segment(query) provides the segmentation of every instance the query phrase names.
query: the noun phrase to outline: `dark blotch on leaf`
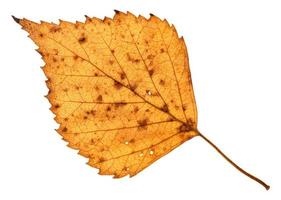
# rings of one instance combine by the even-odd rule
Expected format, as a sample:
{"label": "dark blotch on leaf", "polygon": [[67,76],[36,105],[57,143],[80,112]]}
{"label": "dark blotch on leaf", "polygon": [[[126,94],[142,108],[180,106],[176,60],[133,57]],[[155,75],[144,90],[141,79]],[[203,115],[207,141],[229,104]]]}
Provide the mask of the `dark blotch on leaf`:
{"label": "dark blotch on leaf", "polygon": [[146,126],[148,122],[148,119],[144,119],[142,120],[138,120],[137,123],[139,124],[139,128],[145,128],[143,129],[148,128]]}
{"label": "dark blotch on leaf", "polygon": [[152,70],[149,70],[149,74],[151,77],[154,73],[154,69],[150,69]]}
{"label": "dark blotch on leaf", "polygon": [[109,62],[110,65],[113,65],[114,61],[110,59]]}
{"label": "dark blotch on leaf", "polygon": [[167,112],[169,111],[168,106],[166,103],[161,109],[162,111]]}
{"label": "dark blotch on leaf", "polygon": [[161,79],[159,82],[159,84],[163,86],[164,84],[165,86],[165,81]]}
{"label": "dark blotch on leaf", "polygon": [[118,108],[126,105],[128,103],[124,102],[118,102],[114,104],[115,108]]}
{"label": "dark blotch on leaf", "polygon": [[51,33],[55,33],[61,30],[61,28],[60,27],[56,25],[56,26],[51,27],[49,30]]}
{"label": "dark blotch on leaf", "polygon": [[97,113],[96,112],[95,110],[91,110],[90,112],[93,116]]}
{"label": "dark blotch on leaf", "polygon": [[120,76],[121,80],[125,79],[125,75],[126,77],[125,73],[121,73]]}
{"label": "dark blotch on leaf", "polygon": [[62,132],[66,132],[68,130],[67,127],[64,127],[62,130]]}
{"label": "dark blotch on leaf", "polygon": [[187,132],[191,130],[191,128],[189,124],[185,123],[186,124],[183,124],[179,127],[178,128],[179,132]]}
{"label": "dark blotch on leaf", "polygon": [[134,111],[136,114],[139,110],[140,109],[136,106],[134,109]]}
{"label": "dark blotch on leaf", "polygon": [[107,106],[106,111],[111,111],[111,107],[109,106]]}
{"label": "dark blotch on leaf", "polygon": [[78,40],[81,45],[83,43],[86,42],[86,38],[87,37],[83,36],[78,39]]}
{"label": "dark blotch on leaf", "polygon": [[135,139],[134,138],[130,140],[129,143],[135,143]]}
{"label": "dark blotch on leaf", "polygon": [[137,85],[138,84],[135,83],[131,84],[131,90],[134,91],[136,90],[137,86]]}
{"label": "dark blotch on leaf", "polygon": [[103,99],[102,95],[100,95],[97,97],[97,101],[102,101]]}
{"label": "dark blotch on leaf", "polygon": [[78,55],[74,55],[73,58],[75,60],[76,60],[80,57]]}
{"label": "dark blotch on leaf", "polygon": [[122,84],[120,82],[116,81],[114,81],[114,87],[118,90],[122,88]]}
{"label": "dark blotch on leaf", "polygon": [[101,157],[100,156],[99,161],[101,163],[103,162],[106,161],[105,158]]}
{"label": "dark blotch on leaf", "polygon": [[151,54],[147,56],[147,59],[153,59],[155,57]]}

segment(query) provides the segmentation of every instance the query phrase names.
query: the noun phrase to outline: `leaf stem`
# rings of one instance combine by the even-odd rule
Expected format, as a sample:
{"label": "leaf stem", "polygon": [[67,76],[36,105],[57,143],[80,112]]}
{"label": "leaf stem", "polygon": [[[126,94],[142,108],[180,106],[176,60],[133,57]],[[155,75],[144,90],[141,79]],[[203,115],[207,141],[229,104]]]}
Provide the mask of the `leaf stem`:
{"label": "leaf stem", "polygon": [[250,178],[255,181],[262,185],[267,190],[271,189],[269,188],[271,187],[264,182],[258,178],[244,170],[235,163],[228,157],[214,144],[207,138],[197,130],[197,132],[199,135],[200,136],[208,143],[223,157],[233,166],[242,173]]}

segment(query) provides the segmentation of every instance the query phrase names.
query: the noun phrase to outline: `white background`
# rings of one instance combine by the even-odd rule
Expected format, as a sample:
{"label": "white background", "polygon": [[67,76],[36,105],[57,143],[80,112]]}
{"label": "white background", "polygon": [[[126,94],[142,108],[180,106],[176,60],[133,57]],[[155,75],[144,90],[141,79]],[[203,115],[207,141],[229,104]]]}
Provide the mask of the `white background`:
{"label": "white background", "polygon": [[[0,5],[0,20],[1,24],[0,39],[0,106],[0,199],[6,200],[13,199],[94,199],[136,199],[217,199],[281,199],[281,105],[281,11],[280,1],[265,0],[261,1],[230,1],[222,0],[202,1],[172,0],[168,1],[152,0],[148,1],[98,0],[56,1],[1,0]],[[134,178],[112,179],[111,177],[98,175],[97,170],[86,165],[86,159],[78,155],[76,151],[66,148],[66,144],[54,130],[58,126],[53,119],[53,114],[47,109],[51,106],[43,96],[47,93],[44,74],[39,67],[44,64],[38,53],[34,51],[36,47],[23,30],[11,18],[12,14],[20,18],[24,17],[36,21],[40,20],[58,22],[59,18],[74,22],[75,20],[84,21],[84,14],[101,18],[114,15],[113,9],[141,14],[147,17],[152,13],[174,24],[180,35],[184,35],[188,48],[193,82],[199,114],[199,130],[208,137],[243,168],[256,175],[272,186],[268,192],[258,184],[240,173],[228,163],[201,138],[195,138],[181,146],[149,167]]]}

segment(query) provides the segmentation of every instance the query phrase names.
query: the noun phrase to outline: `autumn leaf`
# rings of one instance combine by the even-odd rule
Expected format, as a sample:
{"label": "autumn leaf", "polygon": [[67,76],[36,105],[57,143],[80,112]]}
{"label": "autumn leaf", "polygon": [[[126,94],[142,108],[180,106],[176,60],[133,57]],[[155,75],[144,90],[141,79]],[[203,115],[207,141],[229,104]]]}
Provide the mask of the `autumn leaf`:
{"label": "autumn leaf", "polygon": [[86,21],[73,23],[60,20],[59,24],[43,22],[39,24],[26,19],[13,18],[18,23],[29,33],[29,37],[39,46],[38,50],[46,64],[42,69],[48,79],[46,82],[49,89],[47,97],[51,104],[51,111],[56,115],[55,120],[60,126],[58,132],[68,144],[69,147],[79,150],[79,154],[89,159],[88,164],[99,169],[99,173],[103,175],[113,175],[116,179],[127,175],[134,176],[154,162],[180,145],[196,136],[200,136],[210,144],[235,167],[240,171],[269,189],[268,185],[240,168],[227,157],[211,142],[197,130],[197,112],[189,67],[187,50],[183,37],[179,37],[175,27],[153,15],[148,19],[141,16],[137,17],[128,12],[124,13],[117,11],[113,19],[106,17],[102,19],[86,17]]}

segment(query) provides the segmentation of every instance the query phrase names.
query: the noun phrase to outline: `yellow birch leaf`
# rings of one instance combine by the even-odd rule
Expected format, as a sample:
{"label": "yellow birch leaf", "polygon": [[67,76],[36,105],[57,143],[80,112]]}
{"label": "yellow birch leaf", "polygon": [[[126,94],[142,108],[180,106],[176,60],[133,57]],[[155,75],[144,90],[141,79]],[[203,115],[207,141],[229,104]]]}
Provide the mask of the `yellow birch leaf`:
{"label": "yellow birch leaf", "polygon": [[[218,148],[197,130],[197,110],[193,91],[186,46],[183,38],[178,36],[175,27],[153,15],[148,19],[141,16],[137,17],[128,12],[124,13],[117,11],[113,19],[106,17],[102,19],[86,17],[86,21],[73,23],[60,20],[59,24],[43,22],[38,23],[25,19],[12,18],[18,23],[29,33],[29,37],[39,46],[38,50],[46,64],[42,69],[48,79],[46,82],[49,89],[47,97],[51,104],[51,111],[56,115],[55,120],[60,126],[57,132],[69,143],[69,147],[79,150],[79,154],[89,159],[88,165],[100,169],[99,173],[103,175],[113,175],[118,178],[128,175],[134,176],[154,162],[186,141],[196,136],[200,136],[209,143],[234,166],[242,172],[246,173],[221,152]],[[246,175],[269,188],[265,183],[250,174]]]}

